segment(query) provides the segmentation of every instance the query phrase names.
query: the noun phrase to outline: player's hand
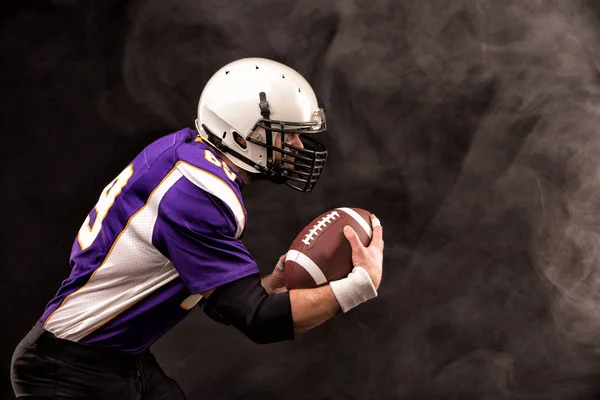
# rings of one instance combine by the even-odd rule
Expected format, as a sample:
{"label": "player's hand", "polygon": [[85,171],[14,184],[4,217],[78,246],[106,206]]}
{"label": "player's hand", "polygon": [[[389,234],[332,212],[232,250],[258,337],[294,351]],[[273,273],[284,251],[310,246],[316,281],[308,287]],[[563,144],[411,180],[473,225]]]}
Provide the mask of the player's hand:
{"label": "player's hand", "polygon": [[283,254],[279,259],[271,275],[270,279],[270,283],[273,293],[278,293],[287,291],[287,288],[285,286],[285,274],[284,276],[285,260],[286,254]]}
{"label": "player's hand", "polygon": [[378,218],[373,214],[371,214],[371,223],[373,230],[371,241],[368,247],[363,246],[358,236],[351,226],[344,227],[344,235],[349,242],[352,248],[352,258],[353,266],[359,266],[364,268],[368,273],[376,289],[378,288],[382,279],[382,268],[384,244],[381,224]]}

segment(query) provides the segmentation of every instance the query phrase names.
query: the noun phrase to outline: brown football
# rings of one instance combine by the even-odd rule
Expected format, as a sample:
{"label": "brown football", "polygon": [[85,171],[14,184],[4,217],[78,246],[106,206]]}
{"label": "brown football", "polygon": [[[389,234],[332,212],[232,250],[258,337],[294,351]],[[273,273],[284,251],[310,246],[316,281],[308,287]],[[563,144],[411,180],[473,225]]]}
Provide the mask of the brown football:
{"label": "brown football", "polygon": [[363,209],[341,207],[326,212],[320,215],[308,224],[298,235],[292,243],[286,255],[285,262],[285,280],[287,289],[314,288],[345,277],[352,271],[351,245],[343,234],[344,226],[349,225],[356,231],[363,245],[367,246],[371,242],[372,230],[370,217],[371,213]]}

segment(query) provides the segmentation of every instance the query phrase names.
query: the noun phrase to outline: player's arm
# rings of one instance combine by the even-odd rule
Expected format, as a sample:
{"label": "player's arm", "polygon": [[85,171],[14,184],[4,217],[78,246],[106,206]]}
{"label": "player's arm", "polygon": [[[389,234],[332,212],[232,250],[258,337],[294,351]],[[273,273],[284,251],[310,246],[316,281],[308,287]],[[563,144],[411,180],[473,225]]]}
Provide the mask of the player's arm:
{"label": "player's arm", "polygon": [[257,274],[234,281],[203,294],[205,298],[205,312],[212,318],[220,322],[233,325],[256,343],[268,343],[292,339],[294,334],[309,330],[328,320],[341,310],[345,312],[377,295],[376,290],[381,282],[383,248],[382,229],[378,220],[373,218],[374,232],[370,247],[364,247],[360,242],[355,232],[351,229],[344,232],[352,247],[352,256],[355,267],[352,273],[346,278],[315,289],[297,289],[269,295],[263,286]]}
{"label": "player's arm", "polygon": [[330,285],[329,284],[324,286],[313,289],[295,289],[290,291],[290,300],[295,333],[301,333],[310,330],[323,323],[341,311],[340,305]]}
{"label": "player's arm", "polygon": [[[201,173],[184,163],[177,167],[185,178],[180,179],[164,194],[160,204],[153,234],[153,245],[168,259],[172,262],[180,277],[191,293],[203,294],[204,311],[215,320],[234,326],[256,343],[270,343],[283,340],[293,339],[295,332],[300,332],[320,324],[335,314],[336,301],[344,311],[365,300],[365,289],[371,288],[367,298],[373,297],[378,286],[377,273],[381,275],[381,258],[370,261],[361,255],[370,254],[381,240],[372,240],[368,250],[363,247],[353,231],[347,236],[353,245],[353,262],[359,267],[349,277],[329,284],[335,298],[324,289],[294,293],[286,291],[269,295],[262,284],[256,262],[239,238],[239,232],[245,218],[243,208],[234,196],[225,196],[233,190],[219,179],[206,179],[210,174]],[[268,285],[273,287],[273,275]],[[203,188],[212,189],[210,193]]]}

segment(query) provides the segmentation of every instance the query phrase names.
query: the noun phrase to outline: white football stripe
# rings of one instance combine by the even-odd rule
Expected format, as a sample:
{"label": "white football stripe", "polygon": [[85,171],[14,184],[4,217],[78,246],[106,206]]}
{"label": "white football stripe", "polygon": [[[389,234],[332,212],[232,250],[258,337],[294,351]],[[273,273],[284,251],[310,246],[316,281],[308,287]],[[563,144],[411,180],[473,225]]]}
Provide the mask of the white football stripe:
{"label": "white football stripe", "polygon": [[295,262],[304,268],[311,276],[317,285],[319,285],[327,282],[327,280],[319,266],[314,263],[308,256],[295,250],[289,250],[286,256],[286,261],[290,260]]}
{"label": "white football stripe", "polygon": [[340,210],[345,212],[357,221],[365,231],[369,237],[370,238],[372,238],[372,230],[368,222],[359,214],[355,211],[350,208],[342,207],[343,208],[338,208],[335,210]]}

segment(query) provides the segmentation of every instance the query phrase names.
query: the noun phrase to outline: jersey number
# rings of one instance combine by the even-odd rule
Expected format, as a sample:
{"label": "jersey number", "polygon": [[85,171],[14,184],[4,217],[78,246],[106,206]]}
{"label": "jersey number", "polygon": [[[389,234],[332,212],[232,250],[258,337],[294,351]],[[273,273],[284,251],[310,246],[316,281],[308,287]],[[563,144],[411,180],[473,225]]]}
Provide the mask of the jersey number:
{"label": "jersey number", "polygon": [[78,241],[82,250],[84,250],[92,244],[100,232],[102,227],[102,223],[117,196],[121,191],[133,174],[133,168],[130,164],[126,169],[121,172],[110,184],[105,187],[95,207],[96,214],[92,227],[90,224],[91,217],[89,214],[78,232]]}
{"label": "jersey number", "polygon": [[205,153],[205,159],[214,165],[223,169],[226,175],[230,180],[235,181],[236,176],[230,169],[226,163],[218,160],[213,153],[208,150],[205,150],[204,155]]}

